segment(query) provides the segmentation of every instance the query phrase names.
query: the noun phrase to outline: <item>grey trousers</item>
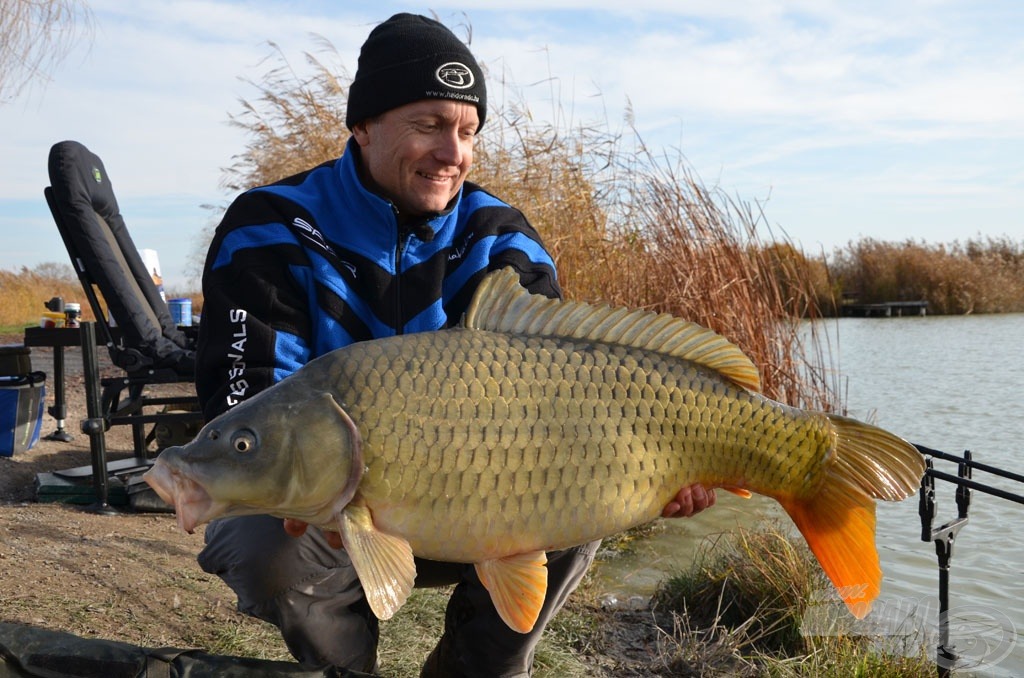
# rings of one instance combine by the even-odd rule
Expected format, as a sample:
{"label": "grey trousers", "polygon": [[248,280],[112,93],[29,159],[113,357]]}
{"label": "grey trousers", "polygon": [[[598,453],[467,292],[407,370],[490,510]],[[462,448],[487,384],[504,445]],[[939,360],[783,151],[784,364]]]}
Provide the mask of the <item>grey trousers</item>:
{"label": "grey trousers", "polygon": [[[372,673],[376,667],[379,624],[370,609],[345,550],[330,547],[319,529],[310,529],[299,539],[286,534],[280,519],[269,516],[246,516],[215,520],[206,530],[206,545],[197,558],[204,571],[221,577],[238,596],[238,610],[277,625],[292,655],[307,668],[331,666]],[[546,625],[579,584],[594,558],[599,542],[548,553],[548,588],[545,603],[534,630],[524,635],[509,629],[497,614],[473,566],[416,559],[417,587],[456,585],[446,611],[444,634],[424,665],[422,676],[529,677],[535,650]]]}

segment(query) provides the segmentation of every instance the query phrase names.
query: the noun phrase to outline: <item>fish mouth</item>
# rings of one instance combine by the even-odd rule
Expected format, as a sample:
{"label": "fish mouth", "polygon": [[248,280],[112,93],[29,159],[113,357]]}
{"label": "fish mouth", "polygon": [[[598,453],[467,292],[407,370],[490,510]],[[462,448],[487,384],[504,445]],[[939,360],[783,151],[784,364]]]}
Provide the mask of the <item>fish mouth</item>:
{"label": "fish mouth", "polygon": [[202,485],[164,462],[158,457],[153,466],[143,475],[143,479],[164,502],[174,506],[178,527],[191,535],[194,531],[196,526],[217,517],[224,512],[224,507],[214,501]]}

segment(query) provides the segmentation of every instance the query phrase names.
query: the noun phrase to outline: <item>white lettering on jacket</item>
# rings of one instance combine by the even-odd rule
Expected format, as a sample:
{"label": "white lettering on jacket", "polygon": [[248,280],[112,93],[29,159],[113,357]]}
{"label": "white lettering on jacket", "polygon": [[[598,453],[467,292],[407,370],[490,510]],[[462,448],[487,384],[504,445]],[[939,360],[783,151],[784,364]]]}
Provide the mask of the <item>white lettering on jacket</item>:
{"label": "white lettering on jacket", "polygon": [[247,331],[245,322],[247,318],[247,312],[243,309],[230,309],[229,314],[229,320],[233,326],[232,339],[226,357],[231,361],[228,373],[229,381],[229,392],[226,397],[226,401],[229,408],[234,406],[243,400],[249,388],[249,384],[245,378],[246,367],[245,356],[245,346],[247,339]]}

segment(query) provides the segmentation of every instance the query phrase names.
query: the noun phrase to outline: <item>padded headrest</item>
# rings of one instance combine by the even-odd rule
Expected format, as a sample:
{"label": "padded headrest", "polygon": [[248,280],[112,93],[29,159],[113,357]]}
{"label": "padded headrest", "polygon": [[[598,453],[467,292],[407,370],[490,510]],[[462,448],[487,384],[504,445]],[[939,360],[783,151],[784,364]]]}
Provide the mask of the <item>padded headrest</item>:
{"label": "padded headrest", "polygon": [[125,225],[108,175],[101,159],[82,144],[76,141],[63,141],[53,146],[49,155],[48,169],[50,180],[63,210],[70,208],[78,212],[82,218],[91,218],[91,212],[96,211],[114,231]]}

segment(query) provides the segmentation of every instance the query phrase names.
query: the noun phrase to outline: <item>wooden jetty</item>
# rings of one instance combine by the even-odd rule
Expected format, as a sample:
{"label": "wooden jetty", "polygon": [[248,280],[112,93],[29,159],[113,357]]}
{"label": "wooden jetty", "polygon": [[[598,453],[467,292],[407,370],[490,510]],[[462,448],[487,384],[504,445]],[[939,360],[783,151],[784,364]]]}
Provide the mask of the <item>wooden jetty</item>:
{"label": "wooden jetty", "polygon": [[842,305],[841,310],[843,316],[850,317],[891,317],[914,316],[926,316],[928,303],[925,299],[915,301],[904,301],[873,303],[847,303]]}

